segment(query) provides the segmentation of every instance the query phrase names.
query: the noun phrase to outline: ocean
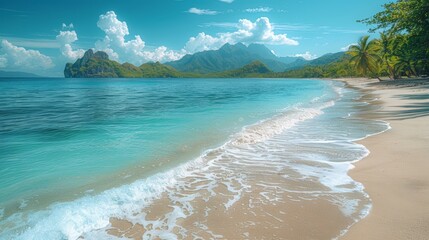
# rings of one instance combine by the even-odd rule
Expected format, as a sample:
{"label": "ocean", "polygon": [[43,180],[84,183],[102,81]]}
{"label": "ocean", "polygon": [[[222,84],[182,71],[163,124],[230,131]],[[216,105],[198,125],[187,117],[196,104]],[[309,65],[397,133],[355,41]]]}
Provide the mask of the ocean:
{"label": "ocean", "polygon": [[[331,238],[344,234],[351,225],[365,217],[371,209],[371,201],[362,184],[351,179],[347,174],[355,162],[361,160],[370,152],[355,141],[386,130],[390,127],[385,122],[360,118],[362,114],[377,110],[366,102],[373,100],[361,92],[345,86],[343,82],[323,80],[269,79],[41,79],[0,79],[0,239],[109,239],[126,238],[161,239],[260,238],[272,233],[277,239],[302,231],[309,238],[323,234]],[[322,214],[330,214],[342,224],[330,224],[328,233],[298,229],[303,223],[326,224],[317,218]]]}

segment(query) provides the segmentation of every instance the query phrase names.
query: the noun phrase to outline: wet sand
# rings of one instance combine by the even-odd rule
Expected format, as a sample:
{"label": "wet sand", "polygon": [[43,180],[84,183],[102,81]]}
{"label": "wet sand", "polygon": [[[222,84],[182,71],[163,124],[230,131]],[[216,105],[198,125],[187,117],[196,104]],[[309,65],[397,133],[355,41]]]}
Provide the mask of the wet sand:
{"label": "wet sand", "polygon": [[379,82],[375,80],[349,79],[345,81],[353,86],[366,89],[379,96],[381,107],[380,111],[371,117],[384,120],[390,123],[392,129],[382,134],[370,137],[360,142],[371,151],[369,156],[357,163],[355,168],[349,173],[353,178],[363,184],[373,202],[373,206],[369,216],[354,225],[342,239],[353,240],[370,239],[411,239],[416,240],[429,238],[429,129],[429,80],[410,80],[388,81]]}

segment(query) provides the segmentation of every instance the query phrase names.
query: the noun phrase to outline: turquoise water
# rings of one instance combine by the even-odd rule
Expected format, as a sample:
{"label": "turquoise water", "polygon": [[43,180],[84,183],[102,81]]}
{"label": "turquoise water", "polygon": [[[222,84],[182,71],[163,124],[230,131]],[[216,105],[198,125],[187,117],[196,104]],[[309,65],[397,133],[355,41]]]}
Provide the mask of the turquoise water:
{"label": "turquoise water", "polygon": [[301,102],[305,103],[325,92],[329,93],[330,89],[323,81],[270,80],[206,79],[176,79],[172,80],[122,79],[118,80],[92,79],[2,79],[0,83],[0,187],[2,191],[0,198],[0,207],[16,202],[15,207],[23,202],[27,205],[46,194],[55,199],[55,195],[84,190],[86,185],[97,182],[98,178],[107,175],[117,174],[137,165],[144,166],[159,159],[178,161],[179,155],[187,153],[194,157],[198,156],[203,150],[224,142],[230,134],[236,132],[246,125],[268,117],[288,107]]}
{"label": "turquoise water", "polygon": [[[258,189],[260,177],[267,179],[283,173],[284,178],[264,182],[263,188],[276,190],[272,194],[286,193],[294,202],[303,199],[324,199],[338,207],[351,222],[357,221],[366,215],[370,208],[370,201],[362,186],[346,175],[351,164],[369,154],[365,147],[352,141],[386,130],[388,126],[383,122],[364,120],[352,117],[368,108],[367,104],[357,101],[363,94],[351,89],[346,89],[342,83],[329,81],[282,79],[1,79],[0,84],[0,234],[0,239],[76,239],[83,235],[87,239],[112,238],[105,235],[111,217],[123,218],[145,226],[149,224],[140,210],[149,206],[167,192],[174,203],[185,201],[180,189],[196,193],[189,196],[200,196],[204,188],[216,196],[213,189],[220,184],[228,187],[233,199],[225,199],[224,208],[228,210],[247,193]],[[177,225],[178,216],[185,218],[198,213],[182,209],[181,205],[174,208],[182,213],[172,213],[165,217],[169,229],[154,230],[147,239],[164,234],[171,236],[171,227],[177,226],[185,234],[187,230]],[[262,166],[267,169],[262,173],[252,172]],[[199,183],[195,189],[191,189],[192,182]],[[182,206],[190,206],[191,199]],[[184,235],[170,238],[184,238]]]}

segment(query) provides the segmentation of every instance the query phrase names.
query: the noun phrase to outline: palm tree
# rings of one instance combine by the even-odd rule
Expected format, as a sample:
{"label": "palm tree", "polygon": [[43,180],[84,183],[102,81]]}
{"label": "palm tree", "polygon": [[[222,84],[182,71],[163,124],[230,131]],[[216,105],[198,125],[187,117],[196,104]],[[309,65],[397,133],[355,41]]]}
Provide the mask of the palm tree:
{"label": "palm tree", "polygon": [[413,68],[413,61],[414,59],[412,53],[407,48],[403,48],[397,51],[398,57],[398,59],[397,64],[400,69],[404,70],[404,71],[409,78],[413,75],[416,76],[417,76],[416,72]]}
{"label": "palm tree", "polygon": [[413,51],[408,38],[404,36],[398,36],[395,38],[397,38],[393,46],[395,50],[393,55],[396,55],[397,59],[395,65],[399,69],[405,72],[405,74],[409,77],[411,77],[411,75],[417,76],[417,74],[415,68],[416,63],[415,58],[415,54]]}
{"label": "palm tree", "polygon": [[382,32],[380,34],[379,46],[380,48],[380,54],[383,61],[386,64],[390,79],[396,79],[398,78],[398,74],[396,70],[393,55],[393,50],[392,48],[394,44],[394,39],[393,39],[391,34]]}
{"label": "palm tree", "polygon": [[[370,36],[364,36],[360,38],[360,39],[357,45],[353,45],[349,47],[347,54],[352,55],[350,60],[354,65],[357,70],[365,76],[368,76],[369,72],[373,74],[377,75],[378,63],[381,59],[378,53],[380,49],[380,45],[378,40],[374,40],[368,41]],[[378,76],[376,77],[380,80]]]}

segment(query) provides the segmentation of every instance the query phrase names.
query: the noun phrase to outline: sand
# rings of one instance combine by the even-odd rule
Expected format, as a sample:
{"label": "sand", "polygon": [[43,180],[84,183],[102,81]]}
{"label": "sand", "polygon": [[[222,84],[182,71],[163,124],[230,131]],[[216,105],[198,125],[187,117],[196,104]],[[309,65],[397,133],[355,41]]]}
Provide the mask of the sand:
{"label": "sand", "polygon": [[355,180],[363,183],[373,202],[373,208],[368,216],[353,226],[342,239],[352,240],[369,239],[387,239],[391,240],[398,239],[429,239],[429,80],[411,80],[389,81],[378,83],[372,80],[352,80],[346,81],[353,86],[366,89],[379,96],[381,104],[381,108],[379,113],[371,117],[384,120],[390,123],[392,129],[384,133],[364,139],[361,143],[367,147],[371,152],[369,156],[356,164],[356,168],[349,173]]}

